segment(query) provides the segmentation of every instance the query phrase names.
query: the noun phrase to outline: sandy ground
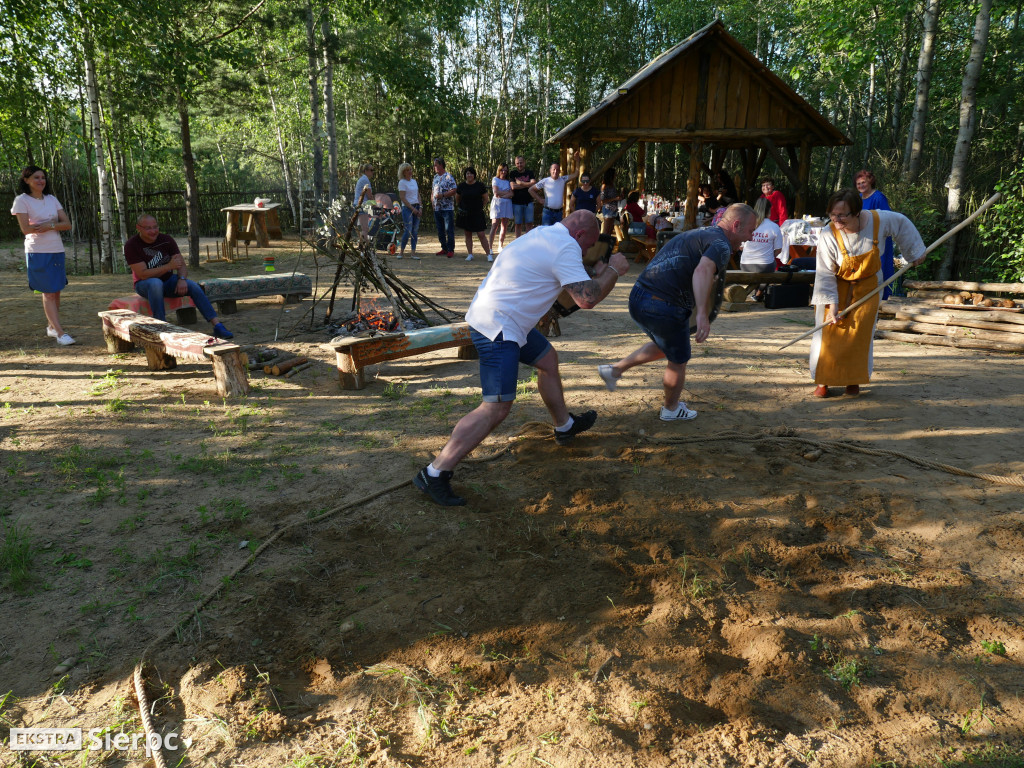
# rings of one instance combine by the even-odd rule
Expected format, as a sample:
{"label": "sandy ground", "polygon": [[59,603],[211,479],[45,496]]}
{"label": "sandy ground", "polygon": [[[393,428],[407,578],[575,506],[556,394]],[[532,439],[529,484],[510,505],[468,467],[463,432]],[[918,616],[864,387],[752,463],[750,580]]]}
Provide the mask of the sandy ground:
{"label": "sandy ground", "polygon": [[[152,651],[147,683],[156,728],[192,741],[166,753],[169,766],[785,766],[1024,765],[1024,628],[1024,488],[922,467],[899,454],[1020,480],[1024,375],[1019,356],[876,342],[875,381],[857,398],[811,399],[804,342],[779,354],[775,348],[810,325],[809,309],[723,315],[690,366],[686,400],[701,415],[682,425],[659,422],[660,368],[635,369],[612,394],[601,386],[594,366],[623,355],[643,341],[625,311],[636,264],[606,302],[563,321],[558,348],[569,408],[595,407],[599,423],[567,449],[528,423],[547,419],[526,367],[513,414],[454,478],[470,505],[442,510],[405,482],[440,448],[458,418],[477,404],[476,366],[447,350],[375,366],[365,390],[342,392],[321,329],[276,343],[320,362],[291,380],[253,374],[250,397],[223,401],[206,365],[151,373],[140,353],[108,355],[95,312],[130,289],[127,275],[74,277],[64,296],[63,319],[78,345],[59,349],[45,336],[40,302],[26,289],[16,253],[0,272],[1,564],[28,551],[31,564],[18,584],[0,568],[0,717],[6,726],[76,726],[132,734],[141,728],[129,674],[144,647],[189,614],[181,628]],[[426,257],[392,263],[401,277],[448,306],[465,309],[488,264]],[[243,343],[269,343],[295,326],[311,306],[252,300],[225,321]],[[0,745],[2,765],[145,765],[143,751],[112,748],[18,756]],[[230,584],[223,580],[271,535],[298,522]],[[204,276],[258,272],[256,262],[199,269]],[[295,245],[274,244],[279,266],[296,263]],[[222,586],[202,612],[194,603]],[[316,273],[307,251],[298,266]]]}

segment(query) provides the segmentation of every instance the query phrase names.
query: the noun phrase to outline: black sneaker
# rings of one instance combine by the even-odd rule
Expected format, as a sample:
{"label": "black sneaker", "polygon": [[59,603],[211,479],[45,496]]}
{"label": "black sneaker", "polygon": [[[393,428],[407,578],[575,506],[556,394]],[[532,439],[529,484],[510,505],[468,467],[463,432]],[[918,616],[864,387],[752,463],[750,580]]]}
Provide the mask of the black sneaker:
{"label": "black sneaker", "polygon": [[578,415],[570,413],[570,415],[573,419],[573,424],[567,431],[563,432],[555,431],[556,442],[560,445],[567,445],[571,443],[576,435],[588,430],[595,424],[597,417],[596,411],[590,410]]}
{"label": "black sneaker", "polygon": [[415,476],[413,481],[416,487],[427,493],[435,503],[445,506],[461,506],[466,504],[466,500],[453,492],[450,483],[454,471],[442,471],[439,477],[433,477],[428,474],[426,466]]}

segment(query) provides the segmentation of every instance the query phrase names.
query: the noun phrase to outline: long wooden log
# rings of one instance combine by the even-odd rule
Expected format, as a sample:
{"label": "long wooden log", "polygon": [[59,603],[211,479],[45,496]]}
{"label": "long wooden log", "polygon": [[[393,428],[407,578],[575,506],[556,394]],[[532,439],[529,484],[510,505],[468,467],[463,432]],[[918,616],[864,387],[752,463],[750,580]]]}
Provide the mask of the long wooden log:
{"label": "long wooden log", "polygon": [[897,311],[891,315],[894,320],[937,324],[947,326],[954,326],[1011,333],[1024,334],[1024,316],[1018,315],[1008,315],[1009,317],[1020,318],[1020,322],[989,322],[990,314],[982,315],[982,320],[978,315],[969,313],[935,312],[924,311],[920,312]]}
{"label": "long wooden log", "polygon": [[725,280],[726,284],[747,284],[751,285],[762,284],[781,284],[785,283],[804,284],[813,284],[815,279],[815,271],[787,272],[756,273],[739,270],[727,270]]}
{"label": "long wooden log", "polygon": [[955,338],[973,339],[1015,344],[1019,344],[1024,350],[1024,338],[1017,334],[963,327],[958,325],[946,325],[934,323],[925,323],[896,319],[898,320],[879,320],[876,327],[882,330],[918,333]]}
{"label": "long wooden log", "polygon": [[1024,344],[1015,344],[969,339],[956,339],[940,336],[934,336],[884,330],[877,330],[875,334],[877,338],[909,343],[950,347],[957,348],[1005,352],[1024,352]]}
{"label": "long wooden log", "polygon": [[1024,294],[1024,283],[988,283],[957,281],[929,281],[905,280],[903,284],[906,289],[911,290],[940,291],[962,290],[985,293],[992,292]]}
{"label": "long wooden log", "polygon": [[271,371],[273,375],[280,375],[288,371],[297,366],[308,362],[308,358],[304,357],[296,357],[292,359],[275,365]]}

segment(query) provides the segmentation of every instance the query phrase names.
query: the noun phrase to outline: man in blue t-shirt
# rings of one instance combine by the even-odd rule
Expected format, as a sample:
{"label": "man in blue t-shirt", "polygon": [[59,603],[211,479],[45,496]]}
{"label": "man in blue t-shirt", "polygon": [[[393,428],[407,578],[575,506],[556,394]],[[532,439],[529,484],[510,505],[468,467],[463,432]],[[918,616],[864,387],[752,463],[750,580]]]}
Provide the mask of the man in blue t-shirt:
{"label": "man in blue t-shirt", "polygon": [[757,218],[752,208],[743,204],[730,205],[717,225],[683,232],[666,243],[637,279],[629,299],[630,315],[652,340],[615,364],[598,366],[598,373],[610,391],[614,390],[622,374],[632,367],[665,358],[667,362],[663,379],[664,401],[660,414],[661,421],[692,420],[698,414],[678,400],[685,383],[686,365],[691,356],[690,339],[690,315],[696,314],[696,341],[701,344],[708,337],[716,274],[727,268],[731,254],[750,238],[757,225]]}

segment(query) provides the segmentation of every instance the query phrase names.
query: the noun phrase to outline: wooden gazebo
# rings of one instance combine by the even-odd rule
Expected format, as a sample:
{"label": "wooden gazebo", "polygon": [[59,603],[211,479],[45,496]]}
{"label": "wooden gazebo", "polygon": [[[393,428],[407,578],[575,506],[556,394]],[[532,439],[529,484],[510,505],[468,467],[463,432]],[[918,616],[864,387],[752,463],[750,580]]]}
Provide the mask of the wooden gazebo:
{"label": "wooden gazebo", "polygon": [[[697,189],[702,171],[713,175],[721,168],[727,151],[734,150],[739,154],[746,190],[753,186],[767,157],[771,156],[796,191],[794,214],[800,216],[805,210],[811,147],[851,144],[850,140],[730,35],[720,21],[715,21],[655,58],[597,105],[547,140],[560,145],[563,164],[572,151],[579,150],[581,167],[588,169],[595,182],[634,144],[638,144],[637,187],[643,189],[647,142],[684,144],[689,155],[686,224],[691,227],[695,224]],[[592,168],[593,151],[603,143],[619,142],[621,146],[598,168]],[[710,165],[703,157],[710,154]]]}

